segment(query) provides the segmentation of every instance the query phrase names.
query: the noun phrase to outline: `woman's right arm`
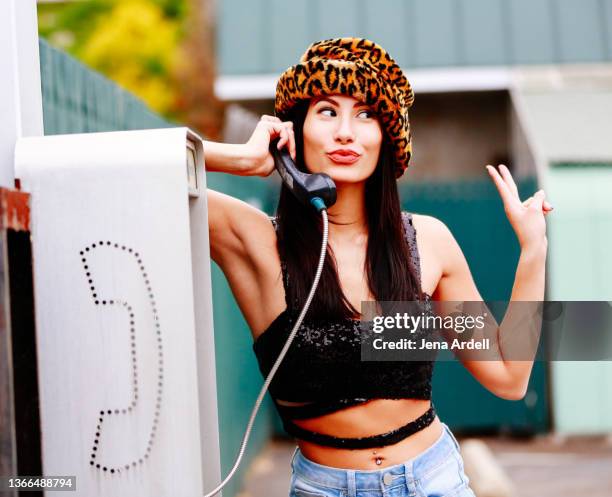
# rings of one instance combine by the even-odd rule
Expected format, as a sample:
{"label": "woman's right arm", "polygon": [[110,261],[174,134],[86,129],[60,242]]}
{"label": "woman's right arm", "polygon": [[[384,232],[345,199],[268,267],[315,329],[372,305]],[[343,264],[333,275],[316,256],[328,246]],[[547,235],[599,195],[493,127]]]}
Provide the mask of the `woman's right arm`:
{"label": "woman's right arm", "polygon": [[[280,270],[280,262],[276,248],[276,235],[267,214],[239,199],[207,188],[209,234],[211,258],[217,263],[225,275],[239,307],[252,330],[262,330],[282,309],[283,302],[282,283],[277,283]],[[274,170],[274,162],[268,148],[271,140],[280,136],[279,147],[288,146],[291,155],[295,160],[295,146],[291,122],[283,122],[272,116],[263,116],[245,145],[228,144],[205,141],[203,145],[206,171],[222,172],[244,176],[267,176]]]}
{"label": "woman's right arm", "polygon": [[[263,115],[248,142],[244,144],[229,144],[209,141],[205,140],[203,146],[206,171],[221,172],[243,176],[268,176],[274,169],[273,159],[268,149],[271,140],[280,137],[278,146],[281,148],[287,145],[291,155],[295,160],[295,146],[291,122],[282,122],[276,117]],[[256,224],[263,221],[269,223],[267,215],[244,201],[211,189],[207,189],[208,216],[211,256],[220,266],[228,257],[245,256],[246,242],[251,234],[257,231]]]}

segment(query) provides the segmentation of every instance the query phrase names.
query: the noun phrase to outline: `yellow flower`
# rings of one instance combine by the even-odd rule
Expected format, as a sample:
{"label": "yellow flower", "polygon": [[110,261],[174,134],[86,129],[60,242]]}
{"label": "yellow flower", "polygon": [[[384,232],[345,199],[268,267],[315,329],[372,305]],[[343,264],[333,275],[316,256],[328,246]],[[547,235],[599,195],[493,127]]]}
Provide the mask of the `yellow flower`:
{"label": "yellow flower", "polygon": [[171,111],[176,94],[171,83],[173,70],[176,62],[175,52],[178,43],[179,27],[176,22],[165,18],[162,10],[155,4],[145,0],[123,0],[113,6],[109,13],[101,18],[79,52],[79,58],[94,69],[98,70],[147,102],[149,106],[157,112],[164,113]]}

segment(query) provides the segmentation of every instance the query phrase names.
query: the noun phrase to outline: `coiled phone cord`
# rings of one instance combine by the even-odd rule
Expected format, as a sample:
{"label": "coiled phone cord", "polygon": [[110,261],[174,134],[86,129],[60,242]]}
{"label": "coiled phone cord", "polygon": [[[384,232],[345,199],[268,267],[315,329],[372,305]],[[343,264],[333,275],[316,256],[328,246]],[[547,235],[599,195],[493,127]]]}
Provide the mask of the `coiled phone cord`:
{"label": "coiled phone cord", "polygon": [[237,458],[230,472],[222,482],[210,492],[204,495],[204,497],[211,497],[219,492],[227,483],[232,478],[238,467],[245,451],[249,436],[257,414],[266,392],[273,378],[293,340],[310,305],[319,282],[323,267],[328,239],[328,220],[327,213],[323,203],[323,208],[319,208],[323,219],[323,236],[320,257],[314,280],[308,296],[300,314],[289,336],[276,361],[270,371],[263,385],[255,403],[242,440]]}

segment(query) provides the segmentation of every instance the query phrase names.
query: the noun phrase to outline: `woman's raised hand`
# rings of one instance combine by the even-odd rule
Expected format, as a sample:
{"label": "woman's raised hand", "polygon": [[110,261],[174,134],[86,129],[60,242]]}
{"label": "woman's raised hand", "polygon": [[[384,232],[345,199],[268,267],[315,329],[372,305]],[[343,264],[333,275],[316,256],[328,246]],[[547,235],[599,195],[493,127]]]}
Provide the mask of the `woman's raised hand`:
{"label": "woman's raised hand", "polygon": [[277,117],[266,115],[263,114],[247,143],[243,145],[244,151],[248,166],[243,172],[244,175],[249,175],[268,176],[274,169],[274,161],[272,156],[269,151],[269,145],[272,140],[279,137],[278,148],[288,147],[289,152],[294,161],[296,157],[295,139],[293,129],[293,122],[289,121],[282,121]]}
{"label": "woman's raised hand", "polygon": [[545,217],[553,208],[545,199],[545,193],[542,189],[524,201],[520,200],[517,187],[508,168],[504,165],[499,166],[501,173],[490,165],[486,167],[500,195],[504,205],[504,210],[516,234],[522,249],[547,243]]}

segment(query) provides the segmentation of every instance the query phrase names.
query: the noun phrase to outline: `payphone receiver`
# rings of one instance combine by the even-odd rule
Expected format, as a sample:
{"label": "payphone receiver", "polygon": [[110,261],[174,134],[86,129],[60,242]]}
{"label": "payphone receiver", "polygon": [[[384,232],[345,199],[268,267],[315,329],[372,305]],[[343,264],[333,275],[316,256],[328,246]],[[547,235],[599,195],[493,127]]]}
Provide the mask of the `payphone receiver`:
{"label": "payphone receiver", "polygon": [[328,208],[336,202],[336,186],[330,176],[325,173],[305,173],[299,170],[285,147],[280,150],[277,147],[279,138],[270,141],[269,149],[274,159],[275,167],[288,189],[305,205],[312,205],[319,211],[323,208]]}

